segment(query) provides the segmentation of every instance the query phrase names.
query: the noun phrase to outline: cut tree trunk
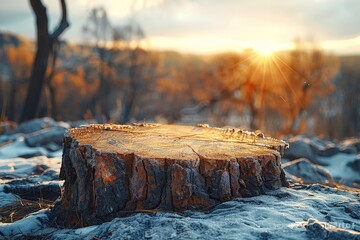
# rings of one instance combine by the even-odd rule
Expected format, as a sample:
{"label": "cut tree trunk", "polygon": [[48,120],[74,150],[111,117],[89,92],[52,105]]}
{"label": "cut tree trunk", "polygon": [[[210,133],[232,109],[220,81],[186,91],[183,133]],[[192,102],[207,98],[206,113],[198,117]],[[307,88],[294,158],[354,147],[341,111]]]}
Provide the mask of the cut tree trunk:
{"label": "cut tree trunk", "polygon": [[207,210],[219,203],[230,200],[234,198],[255,196],[287,185],[284,172],[281,167],[281,157],[288,143],[271,138],[264,137],[262,133],[252,133],[238,129],[230,129],[212,128],[207,125],[185,126],[150,124],[118,125],[93,125],[69,130],[64,139],[64,150],[60,178],[64,180],[64,194],[51,211],[50,218],[58,225],[69,227],[76,227],[96,224],[135,212],[148,211],[170,211],[181,212],[187,210]]}

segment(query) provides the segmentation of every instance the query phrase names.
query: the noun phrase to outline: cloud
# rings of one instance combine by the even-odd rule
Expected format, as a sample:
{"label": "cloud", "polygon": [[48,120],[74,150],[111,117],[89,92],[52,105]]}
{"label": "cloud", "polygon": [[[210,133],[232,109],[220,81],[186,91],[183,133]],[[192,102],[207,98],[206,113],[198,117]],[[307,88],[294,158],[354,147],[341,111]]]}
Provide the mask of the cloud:
{"label": "cloud", "polygon": [[296,36],[303,36],[312,35],[318,40],[345,38],[359,35],[359,31],[355,26],[360,26],[360,18],[357,16],[360,11],[360,1],[356,0],[278,0],[274,1],[262,0],[224,0],[220,1],[216,0],[168,0],[153,8],[149,8],[137,13],[138,20],[149,34],[157,37],[164,36],[204,35],[219,35],[237,38],[282,38],[286,37],[292,39]]}
{"label": "cloud", "polygon": [[[183,43],[191,49],[192,41],[198,42],[202,39],[209,42],[198,45],[210,46],[214,49],[220,48],[218,44],[234,45],[238,42],[243,44],[252,42],[271,41],[281,43],[293,41],[297,37],[304,38],[310,36],[316,41],[342,40],[355,38],[360,35],[360,30],[356,27],[360,25],[360,0],[354,0],[217,0],[140,0],[136,1],[130,0],[119,1],[107,0],[67,0],[68,9],[71,26],[64,34],[64,38],[73,41],[82,41],[81,27],[86,23],[87,14],[92,7],[103,5],[107,10],[111,21],[115,26],[127,23],[133,17],[140,23],[149,38],[157,39],[164,45],[171,46],[171,41],[179,46]],[[0,0],[0,30],[8,30],[32,37],[35,35],[34,20],[28,1],[10,1]],[[59,16],[59,0],[43,0],[48,8],[51,29],[56,26]]]}

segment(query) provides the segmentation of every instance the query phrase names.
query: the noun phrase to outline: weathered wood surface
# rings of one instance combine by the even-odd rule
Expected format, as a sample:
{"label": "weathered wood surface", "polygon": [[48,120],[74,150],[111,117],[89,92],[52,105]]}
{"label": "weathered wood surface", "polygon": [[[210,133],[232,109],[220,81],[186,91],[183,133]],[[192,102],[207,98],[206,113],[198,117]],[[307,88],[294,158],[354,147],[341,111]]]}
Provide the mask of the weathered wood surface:
{"label": "weathered wood surface", "polygon": [[82,128],[70,129],[64,140],[64,147],[62,165],[60,177],[65,180],[63,198],[56,204],[51,213],[51,218],[59,225],[74,227],[96,224],[127,213],[146,210],[163,211],[206,210],[221,202],[240,197],[247,197],[261,194],[268,190],[277,189],[286,185],[285,174],[281,167],[281,156],[287,145],[285,142],[265,137],[260,133],[256,134],[236,129],[229,129],[211,128],[206,125],[190,126],[161,125],[155,124],[114,125],[89,125]]}

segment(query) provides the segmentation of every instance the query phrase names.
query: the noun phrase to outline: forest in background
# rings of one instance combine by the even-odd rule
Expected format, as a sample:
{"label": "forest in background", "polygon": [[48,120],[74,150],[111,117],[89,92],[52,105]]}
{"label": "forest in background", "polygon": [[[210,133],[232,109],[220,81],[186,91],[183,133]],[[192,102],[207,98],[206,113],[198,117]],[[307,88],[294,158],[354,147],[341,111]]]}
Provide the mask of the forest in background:
{"label": "forest in background", "polygon": [[[82,32],[86,38],[83,44],[72,44],[60,40],[56,44],[50,57],[37,117],[49,116],[57,120],[95,119],[99,122],[123,123],[141,121],[150,121],[185,124],[208,123],[215,126],[223,126],[230,125],[254,130],[258,129],[274,135],[282,135],[297,134],[306,132],[330,138],[340,138],[359,135],[360,129],[359,112],[360,88],[360,56],[339,57],[325,54],[312,43],[297,41],[294,50],[274,53],[268,56],[264,56],[253,50],[249,49],[241,53],[226,53],[209,56],[202,56],[149,50],[146,44],[146,35],[135,22],[115,27],[111,25],[103,8],[97,8],[92,10]],[[11,33],[0,33],[0,106],[1,120],[19,121],[25,99],[34,58],[35,46],[34,42]]]}

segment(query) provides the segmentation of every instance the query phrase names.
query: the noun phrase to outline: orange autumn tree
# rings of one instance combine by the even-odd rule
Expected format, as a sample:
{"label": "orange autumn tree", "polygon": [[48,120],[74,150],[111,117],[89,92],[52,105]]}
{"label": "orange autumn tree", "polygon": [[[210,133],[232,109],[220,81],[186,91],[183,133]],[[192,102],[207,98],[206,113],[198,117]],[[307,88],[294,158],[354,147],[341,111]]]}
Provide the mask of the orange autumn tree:
{"label": "orange autumn tree", "polygon": [[312,46],[310,49],[304,49],[299,46],[287,54],[283,54],[277,58],[277,65],[282,82],[280,97],[284,99],[282,104],[286,121],[284,132],[287,133],[297,134],[306,130],[307,126],[308,109],[312,106],[317,99],[323,97],[332,92],[335,88],[333,81],[334,77],[338,70],[338,61],[336,57],[326,55],[319,49]]}
{"label": "orange autumn tree", "polygon": [[[7,58],[9,69],[10,76],[9,87],[9,92],[8,116],[9,120],[15,121],[17,117],[16,115],[18,104],[17,105],[18,100],[23,101],[22,97],[24,92],[24,86],[26,85],[26,81],[30,75],[31,66],[33,59],[33,53],[30,46],[26,44],[21,44],[17,47],[13,46],[8,47],[7,52]],[[23,94],[18,94],[21,92]]]}
{"label": "orange autumn tree", "polygon": [[[168,103],[173,102],[177,112],[180,116],[190,114],[194,116],[198,115],[202,119],[207,116],[207,121],[212,122],[217,125],[244,125],[254,130],[259,129],[275,134],[280,132],[287,133],[294,131],[300,132],[305,130],[307,121],[306,115],[312,113],[307,111],[322,97],[334,90],[333,77],[337,70],[337,59],[326,55],[316,48],[309,51],[279,52],[266,56],[249,49],[241,54],[222,54],[208,59],[198,68],[191,66],[182,66],[181,70],[173,68],[165,74],[165,77],[158,80],[159,92],[168,99]],[[174,120],[180,120],[179,116]]]}

